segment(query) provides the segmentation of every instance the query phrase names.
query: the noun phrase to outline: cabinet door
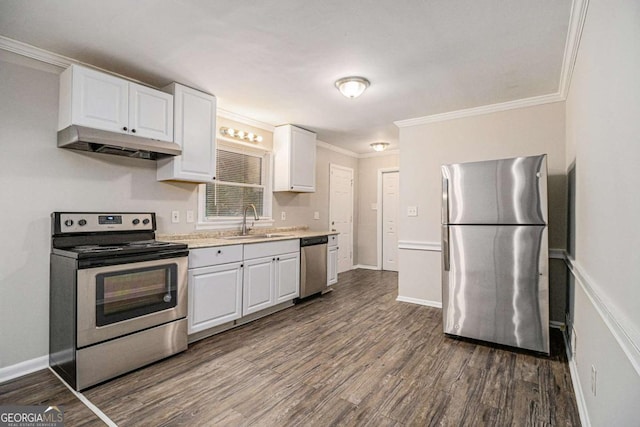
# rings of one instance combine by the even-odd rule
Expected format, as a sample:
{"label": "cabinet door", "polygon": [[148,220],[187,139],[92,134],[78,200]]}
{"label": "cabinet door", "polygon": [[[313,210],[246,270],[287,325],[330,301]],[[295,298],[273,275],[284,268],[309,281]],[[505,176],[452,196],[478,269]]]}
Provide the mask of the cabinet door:
{"label": "cabinet door", "polygon": [[290,185],[292,190],[304,192],[315,192],[316,161],[316,135],[303,129],[301,129],[291,126],[292,136],[290,174]]}
{"label": "cabinet door", "polygon": [[245,261],[244,265],[243,280],[243,307],[242,314],[243,316],[248,314],[260,311],[273,305],[275,300],[274,295],[274,273],[275,257],[265,257]]}
{"label": "cabinet door", "polygon": [[73,124],[106,130],[127,133],[128,129],[128,82],[119,78],[83,67],[73,66],[72,71],[71,120]]}
{"label": "cabinet door", "polygon": [[133,83],[129,83],[129,132],[132,134],[163,141],[173,141],[173,96],[169,94],[144,86]]}
{"label": "cabinet door", "polygon": [[338,255],[338,247],[337,246],[328,248],[327,279],[327,286],[337,283],[338,279],[337,271]]}
{"label": "cabinet door", "polygon": [[157,180],[175,180],[193,182],[209,183],[214,179],[216,171],[216,145],[215,141],[216,123],[216,97],[206,94],[179,84],[173,83],[164,89],[174,94],[174,142],[182,147],[182,155],[160,160],[158,164]]}
{"label": "cabinet door", "polygon": [[291,300],[299,296],[300,280],[300,253],[298,252],[276,256],[276,273],[275,277],[276,289],[275,288],[276,298],[275,304]]}
{"label": "cabinet door", "polygon": [[189,270],[188,291],[189,306],[188,311],[188,333],[194,333],[240,318],[242,309],[242,264],[238,262],[210,267],[197,268]]}

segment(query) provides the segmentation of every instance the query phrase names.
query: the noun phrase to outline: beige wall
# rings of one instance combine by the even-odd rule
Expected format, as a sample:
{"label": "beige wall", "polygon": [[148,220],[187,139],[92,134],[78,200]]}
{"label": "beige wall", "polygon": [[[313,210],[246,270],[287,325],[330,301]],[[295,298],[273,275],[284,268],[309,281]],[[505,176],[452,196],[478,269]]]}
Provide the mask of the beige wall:
{"label": "beige wall", "polygon": [[[565,131],[564,104],[560,102],[538,106],[404,128],[400,128],[400,163],[401,173],[399,238],[401,242],[416,242],[420,244],[440,245],[441,172],[439,167],[443,164],[541,154],[548,153],[549,185],[549,210],[550,216],[549,235],[551,248],[565,248],[565,154],[564,135]],[[440,268],[440,252],[436,250],[418,250],[400,249],[399,296],[434,303],[441,303]],[[564,298],[552,301],[552,307],[558,307],[553,314],[552,320],[563,321]],[[405,215],[408,206],[418,206],[418,217],[409,217]],[[559,298],[564,295],[564,289],[553,289],[552,296]],[[561,279],[553,278],[552,284],[559,283],[563,286]]]}
{"label": "beige wall", "polygon": [[[640,199],[637,195],[640,184],[640,51],[637,45],[640,38],[640,3],[636,1],[614,0],[590,0],[567,103],[567,167],[576,162],[575,225],[575,247],[573,301],[573,325],[577,338],[575,359],[581,389],[591,425],[638,425],[640,417],[640,277]],[[591,365],[597,369],[597,395],[591,393]]]}
{"label": "beige wall", "polygon": [[[359,158],[358,164],[358,187],[359,195],[357,204],[359,213],[357,225],[358,235],[358,253],[357,264],[365,266],[377,266],[377,244],[378,230],[377,217],[379,205],[378,196],[378,171],[381,169],[398,167],[399,163],[399,154],[393,154]],[[375,205],[376,209],[371,208]]]}

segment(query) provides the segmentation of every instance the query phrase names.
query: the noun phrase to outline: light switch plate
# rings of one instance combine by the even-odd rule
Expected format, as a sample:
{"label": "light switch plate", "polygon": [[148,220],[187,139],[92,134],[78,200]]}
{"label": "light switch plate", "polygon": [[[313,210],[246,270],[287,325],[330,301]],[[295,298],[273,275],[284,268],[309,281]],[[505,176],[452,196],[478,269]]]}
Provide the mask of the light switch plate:
{"label": "light switch plate", "polygon": [[281,213],[281,220],[284,221],[286,220],[286,213],[287,212],[283,211]]}
{"label": "light switch plate", "polygon": [[418,216],[418,211],[417,206],[408,206],[407,209],[407,216],[413,217]]}
{"label": "light switch plate", "polygon": [[171,212],[171,222],[174,223],[178,223],[180,222],[180,218],[179,211],[177,210],[175,210]]}
{"label": "light switch plate", "polygon": [[192,210],[187,210],[186,213],[186,221],[187,223],[191,223],[195,222],[194,211]]}
{"label": "light switch plate", "polygon": [[319,220],[320,218],[320,213],[317,211],[315,211],[314,214],[314,220]]}

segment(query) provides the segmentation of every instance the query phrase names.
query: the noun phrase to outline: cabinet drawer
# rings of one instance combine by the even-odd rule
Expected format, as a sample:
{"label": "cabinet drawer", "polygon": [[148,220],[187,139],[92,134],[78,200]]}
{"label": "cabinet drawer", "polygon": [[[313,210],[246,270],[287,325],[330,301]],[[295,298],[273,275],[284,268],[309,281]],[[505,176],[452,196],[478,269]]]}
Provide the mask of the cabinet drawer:
{"label": "cabinet drawer", "polygon": [[189,269],[202,267],[242,261],[243,255],[242,245],[231,245],[227,246],[223,246],[191,249],[189,252]]}
{"label": "cabinet drawer", "polygon": [[272,256],[287,253],[299,251],[300,245],[299,239],[294,239],[290,240],[287,240],[272,242],[257,243],[244,245],[244,260],[249,259]]}
{"label": "cabinet drawer", "polygon": [[328,247],[337,247],[338,243],[338,235],[329,235],[328,238]]}

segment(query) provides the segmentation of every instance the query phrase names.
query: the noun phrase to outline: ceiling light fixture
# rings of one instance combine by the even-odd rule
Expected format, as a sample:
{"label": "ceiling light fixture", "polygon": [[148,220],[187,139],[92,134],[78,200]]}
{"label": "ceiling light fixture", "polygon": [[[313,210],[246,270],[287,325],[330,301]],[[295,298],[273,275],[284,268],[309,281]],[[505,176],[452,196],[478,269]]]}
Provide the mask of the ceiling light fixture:
{"label": "ceiling light fixture", "polygon": [[253,143],[259,143],[263,141],[263,136],[255,134],[251,132],[247,132],[230,128],[224,127],[220,127],[220,134],[227,137],[235,138],[240,140],[247,141]]}
{"label": "ceiling light fixture", "polygon": [[374,142],[376,143],[371,143],[370,145],[372,149],[378,152],[381,152],[387,149],[390,144],[386,142]]}
{"label": "ceiling light fixture", "polygon": [[370,85],[370,81],[363,77],[353,76],[339,79],[335,83],[336,88],[346,97],[351,98],[358,98]]}

